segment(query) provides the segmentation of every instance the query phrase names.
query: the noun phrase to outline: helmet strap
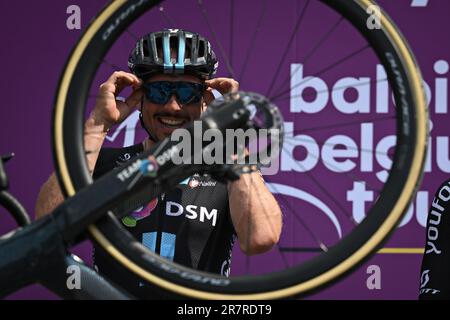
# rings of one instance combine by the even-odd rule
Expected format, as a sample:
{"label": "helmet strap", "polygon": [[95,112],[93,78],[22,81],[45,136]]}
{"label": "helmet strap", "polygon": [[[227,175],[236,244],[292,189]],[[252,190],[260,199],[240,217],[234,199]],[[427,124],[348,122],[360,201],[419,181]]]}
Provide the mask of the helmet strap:
{"label": "helmet strap", "polygon": [[148,129],[145,124],[143,118],[142,112],[144,101],[144,97],[142,97],[141,101],[140,112],[139,117],[141,125],[147,133],[149,137],[148,138],[154,142],[158,142],[158,140]]}

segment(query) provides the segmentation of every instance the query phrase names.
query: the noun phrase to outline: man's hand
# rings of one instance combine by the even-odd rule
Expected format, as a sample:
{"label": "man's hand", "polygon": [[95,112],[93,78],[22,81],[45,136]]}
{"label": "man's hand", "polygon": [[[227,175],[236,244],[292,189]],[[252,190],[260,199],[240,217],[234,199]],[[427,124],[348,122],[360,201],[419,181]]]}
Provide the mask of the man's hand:
{"label": "man's hand", "polygon": [[223,95],[227,94],[228,93],[237,92],[239,89],[239,83],[235,80],[231,78],[215,78],[210,80],[206,80],[205,83],[208,87],[205,94],[205,100],[206,104],[207,104],[211,103],[214,99],[214,94],[213,96],[212,90],[214,89],[218,91]]}
{"label": "man's hand", "polygon": [[[100,86],[95,106],[93,111],[91,114],[91,118],[98,124],[104,125],[106,131],[107,130],[114,125],[118,124],[127,118],[139,103],[141,101],[143,93],[140,88],[142,81],[132,74],[121,71],[113,73],[107,81]],[[133,86],[133,91],[129,97],[124,101],[117,100],[116,97],[128,86]]]}
{"label": "man's hand", "polygon": [[[237,234],[240,246],[243,252],[249,255],[261,253],[268,251],[279,241],[282,225],[282,215],[281,210],[276,200],[267,188],[262,177],[260,171],[247,174],[243,174],[237,181],[228,182],[228,190],[230,210],[232,221]],[[233,79],[229,78],[216,78],[205,82],[208,87],[205,96],[205,101],[208,105],[214,98],[211,89],[215,89],[223,95],[228,93],[237,92],[239,89],[239,83]],[[244,150],[248,155],[248,149]]]}

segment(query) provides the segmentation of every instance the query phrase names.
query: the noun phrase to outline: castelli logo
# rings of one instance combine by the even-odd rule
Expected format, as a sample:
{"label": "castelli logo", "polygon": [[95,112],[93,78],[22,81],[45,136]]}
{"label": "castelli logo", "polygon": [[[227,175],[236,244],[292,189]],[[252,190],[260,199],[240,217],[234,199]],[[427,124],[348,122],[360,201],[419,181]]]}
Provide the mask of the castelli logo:
{"label": "castelli logo", "polygon": [[200,184],[198,180],[194,179],[191,179],[189,183],[189,187],[194,188],[198,186],[200,185],[198,184]]}

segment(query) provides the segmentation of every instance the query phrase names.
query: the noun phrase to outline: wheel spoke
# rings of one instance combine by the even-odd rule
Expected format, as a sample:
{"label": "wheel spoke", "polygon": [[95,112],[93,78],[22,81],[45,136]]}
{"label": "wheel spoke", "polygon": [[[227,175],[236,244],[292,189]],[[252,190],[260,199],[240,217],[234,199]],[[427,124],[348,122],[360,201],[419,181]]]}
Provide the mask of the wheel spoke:
{"label": "wheel spoke", "polygon": [[[313,55],[326,41],[329,37],[338,27],[341,22],[345,20],[341,16],[338,20],[329,30],[317,43],[313,48],[305,57],[302,62],[303,65],[307,65],[306,64]],[[289,77],[283,81],[281,86],[278,89],[276,94],[274,95],[278,95],[281,91],[283,87],[283,84],[286,84],[290,82],[290,78],[292,78],[300,69],[300,64]]]}
{"label": "wheel spoke", "polygon": [[198,4],[200,8],[203,18],[208,28],[212,35],[214,40],[219,48],[221,54],[223,59],[225,60],[225,64],[230,77],[235,78],[235,75],[233,69],[220,41],[219,40],[216,33],[209,20],[208,15],[206,8],[203,3],[203,0],[198,0]]}
{"label": "wheel spoke", "polygon": [[[281,97],[275,100],[279,102],[289,100],[293,98],[297,98],[301,97],[305,98],[306,97],[311,97],[315,96],[315,94],[319,95],[323,93],[329,93],[328,89],[324,90],[320,90],[315,92],[317,93],[304,93],[296,95],[288,96],[284,96],[282,99]],[[366,81],[368,82],[358,83],[350,85],[333,88],[333,91],[345,89],[350,88],[354,88],[362,86],[370,85],[372,81]],[[373,83],[379,83],[384,82],[389,80],[386,78],[382,78],[384,79],[380,79]]]}
{"label": "wheel spoke", "polygon": [[165,8],[162,5],[161,7],[160,5],[159,10],[163,17],[172,29],[175,25],[176,27],[175,21],[170,18],[166,12]]}
{"label": "wheel spoke", "polygon": [[[338,172],[345,175],[346,176],[353,182],[366,184],[368,186],[374,191],[381,194],[381,190],[380,190],[376,187],[370,184],[366,181],[364,179],[360,178],[355,175],[348,172],[339,172],[339,168],[322,159],[322,160],[327,166],[332,168]],[[302,172],[304,172],[308,175],[308,171],[302,166],[290,155],[286,152],[288,155],[293,161],[295,163],[301,167]],[[309,155],[315,159],[320,159],[319,157],[312,154]]]}
{"label": "wheel spoke", "polygon": [[[370,46],[371,45],[367,44],[366,45],[355,51],[337,61],[330,65],[322,69],[314,75],[318,76],[326,72],[343,63],[353,57],[359,54],[369,48]],[[302,81],[293,86],[289,89],[283,91],[271,97],[269,97],[269,100],[273,101],[277,101],[281,96],[282,97],[287,93],[291,92],[294,89],[310,81],[313,78],[309,78],[307,79]]]}
{"label": "wheel spoke", "polygon": [[259,34],[261,27],[262,22],[266,12],[267,2],[267,0],[263,0],[262,7],[258,21],[254,31],[252,35],[252,39],[250,40],[250,44],[245,56],[243,66],[240,72],[239,73],[238,79],[241,83],[243,79],[249,62],[250,55],[253,51],[253,50],[258,33]]}
{"label": "wheel spoke", "polygon": [[297,21],[295,25],[294,29],[287,43],[287,45],[275,71],[275,75],[273,76],[269,86],[268,89],[266,96],[269,97],[272,91],[272,89],[277,79],[283,63],[284,62],[289,50],[291,44],[294,38],[297,33],[305,15],[308,6],[311,0],[307,0],[302,10],[300,17]]}
{"label": "wheel spoke", "polygon": [[[315,234],[302,218],[300,217],[285,198],[279,191],[278,188],[273,185],[272,186],[276,193],[280,194],[280,198],[283,202],[284,204],[289,210],[293,215],[293,216],[303,227],[307,232],[310,237],[317,243],[319,247],[323,249],[323,251],[328,251],[328,248],[322,240],[317,236]],[[270,177],[265,180],[270,181]]]}
{"label": "wheel spoke", "polygon": [[[305,167],[291,157],[292,160],[301,168],[302,172],[306,174],[311,181],[321,190],[323,194],[327,196],[341,211],[349,220],[352,224],[357,225],[357,223],[353,218],[352,214],[346,210],[343,206],[329,191],[325,189],[309,171],[305,169]],[[317,159],[319,157],[313,157]]]}

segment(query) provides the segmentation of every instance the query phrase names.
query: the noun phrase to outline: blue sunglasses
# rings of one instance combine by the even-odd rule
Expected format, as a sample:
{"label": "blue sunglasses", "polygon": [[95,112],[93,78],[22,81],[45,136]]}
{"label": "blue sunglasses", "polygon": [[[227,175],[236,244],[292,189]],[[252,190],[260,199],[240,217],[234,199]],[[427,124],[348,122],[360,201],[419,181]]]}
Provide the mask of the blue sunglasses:
{"label": "blue sunglasses", "polygon": [[177,82],[165,81],[156,81],[143,84],[143,88],[145,89],[145,95],[148,100],[153,103],[163,105],[169,102],[174,93],[176,98],[181,105],[185,105],[199,103],[205,91],[207,86],[201,83],[186,82],[182,81]]}

